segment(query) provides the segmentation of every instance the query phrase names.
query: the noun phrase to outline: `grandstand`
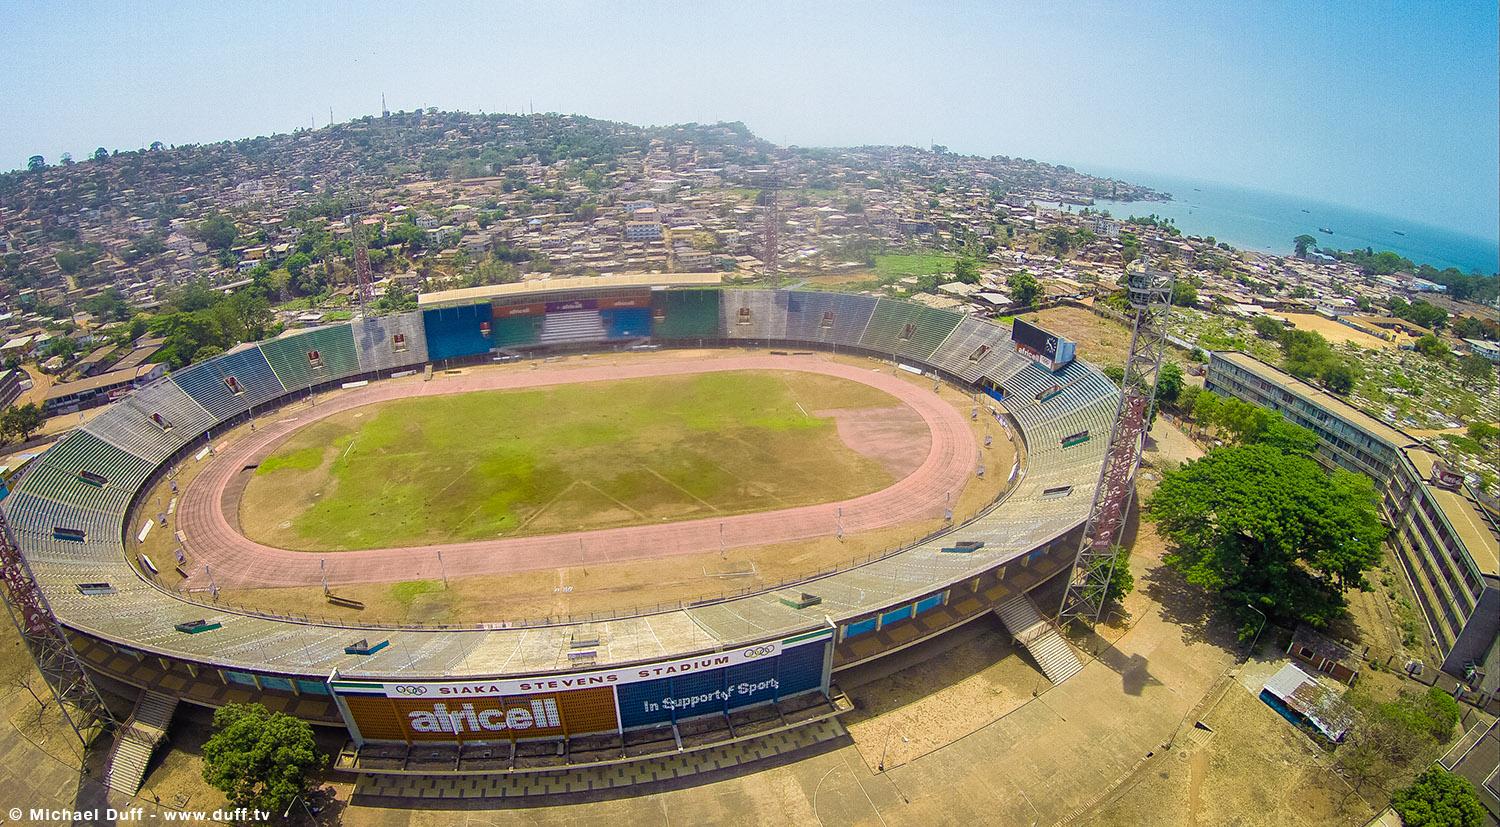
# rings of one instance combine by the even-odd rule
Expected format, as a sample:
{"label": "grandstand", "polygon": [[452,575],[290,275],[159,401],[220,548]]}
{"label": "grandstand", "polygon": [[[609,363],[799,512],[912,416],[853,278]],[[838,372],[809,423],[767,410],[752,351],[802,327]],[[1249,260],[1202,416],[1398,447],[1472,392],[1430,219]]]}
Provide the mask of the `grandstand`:
{"label": "grandstand", "polygon": [[[1118,392],[1096,369],[1077,360],[1054,372],[1018,354],[1004,325],[889,299],[791,290],[599,288],[573,283],[450,302],[436,298],[415,312],[308,330],[241,347],[151,383],[73,432],[35,462],[3,505],[19,545],[88,668],[116,681],[207,706],[252,698],[324,725],[345,727],[358,750],[369,750],[362,772],[386,772],[374,760],[379,749],[433,740],[458,743],[478,737],[562,739],[581,751],[582,738],[615,738],[623,747],[637,730],[671,726],[771,704],[785,727],[808,724],[840,712],[832,673],[953,628],[1048,580],[1070,565],[1104,454]],[[473,628],[339,625],[228,610],[203,593],[183,594],[167,589],[134,564],[136,537],[125,535],[147,481],[204,447],[216,429],[316,389],[439,363],[485,360],[506,349],[544,350],[552,343],[615,343],[648,340],[665,345],[766,344],[840,349],[886,357],[1001,398],[1028,459],[1003,500],[974,519],[909,548],[786,587],[632,615],[527,623],[503,617]],[[468,719],[430,722],[434,699],[457,682],[476,687]],[[670,700],[706,695],[723,698],[697,709]]]}

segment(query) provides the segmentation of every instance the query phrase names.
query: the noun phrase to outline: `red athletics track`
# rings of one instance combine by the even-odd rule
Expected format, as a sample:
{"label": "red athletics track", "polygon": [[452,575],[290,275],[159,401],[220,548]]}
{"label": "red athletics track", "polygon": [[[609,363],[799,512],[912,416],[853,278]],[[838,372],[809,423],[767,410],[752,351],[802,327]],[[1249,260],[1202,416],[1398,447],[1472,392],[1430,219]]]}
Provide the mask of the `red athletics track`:
{"label": "red athletics track", "polygon": [[[318,585],[325,574],[329,585],[457,577],[646,559],[703,552],[720,548],[720,525],[725,547],[755,546],[833,534],[839,507],[845,532],[865,531],[943,515],[946,493],[959,491],[974,469],[977,443],[963,415],[931,390],[887,372],[817,358],[749,355],[696,360],[666,359],[623,365],[543,368],[531,371],[473,371],[428,382],[378,382],[319,401],[314,408],[279,417],[275,413],[257,420],[256,430],[223,448],[183,494],[178,517],[193,567],[187,587],[207,587],[206,563],[217,586],[240,588]],[[334,552],[299,552],[259,544],[240,534],[224,515],[224,493],[243,467],[269,453],[280,439],[315,420],[349,409],[398,398],[593,381],[690,374],[733,370],[797,370],[849,379],[886,391],[917,411],[932,434],[930,452],[915,471],[888,488],[855,499],[769,512],[581,532],[414,547]]]}

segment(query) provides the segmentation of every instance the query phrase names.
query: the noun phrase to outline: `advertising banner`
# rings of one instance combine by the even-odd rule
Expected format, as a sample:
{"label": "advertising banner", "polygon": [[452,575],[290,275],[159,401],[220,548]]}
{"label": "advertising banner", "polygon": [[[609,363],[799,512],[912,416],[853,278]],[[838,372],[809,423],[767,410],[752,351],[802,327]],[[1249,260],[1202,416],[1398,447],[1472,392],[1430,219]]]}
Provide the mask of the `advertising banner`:
{"label": "advertising banner", "polygon": [[822,688],[832,629],[823,629],[783,640],[758,643],[687,658],[635,666],[576,673],[485,680],[383,682],[333,678],[327,683],[357,740],[423,742],[543,738],[614,731],[720,712]]}

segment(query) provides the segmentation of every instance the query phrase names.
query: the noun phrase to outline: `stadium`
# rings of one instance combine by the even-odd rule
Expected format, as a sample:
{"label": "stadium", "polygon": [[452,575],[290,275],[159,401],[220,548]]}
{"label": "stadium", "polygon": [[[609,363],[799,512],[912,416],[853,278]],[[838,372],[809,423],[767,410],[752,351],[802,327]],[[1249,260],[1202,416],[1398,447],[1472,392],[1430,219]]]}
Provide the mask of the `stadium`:
{"label": "stadium", "polygon": [[[1072,343],[1020,321],[1011,325],[898,300],[849,294],[722,287],[717,276],[652,275],[549,280],[424,295],[417,311],[301,330],[233,350],[140,387],[39,456],[3,504],[13,541],[83,665],[102,687],[138,699],[110,764],[111,784],[133,790],[178,705],[256,701],[349,736],[337,766],[379,784],[433,774],[509,779],[490,792],[522,794],[631,784],[631,766],[651,766],[650,779],[691,772],[681,756],[702,753],[722,767],[840,737],[838,674],[996,612],[1055,682],[1078,664],[1026,595],[1071,566],[1105,455],[1119,391],[1095,367],[1074,358]],[[377,606],[378,597],[413,582],[454,595],[431,612]],[[532,468],[530,500],[508,493],[514,464]],[[631,444],[644,438],[653,463],[648,481]],[[416,434],[414,420],[446,424]]]}

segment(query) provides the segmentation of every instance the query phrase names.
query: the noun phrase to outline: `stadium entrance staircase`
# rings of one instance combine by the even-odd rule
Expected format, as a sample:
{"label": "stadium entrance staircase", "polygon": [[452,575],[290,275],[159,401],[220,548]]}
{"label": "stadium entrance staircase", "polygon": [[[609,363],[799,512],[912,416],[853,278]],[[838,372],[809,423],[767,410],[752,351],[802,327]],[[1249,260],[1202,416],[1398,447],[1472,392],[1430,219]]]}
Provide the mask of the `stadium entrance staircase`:
{"label": "stadium entrance staircase", "polygon": [[1057,630],[1041,616],[1028,594],[1023,593],[1002,604],[994,610],[1015,640],[1025,647],[1052,685],[1060,684],[1083,668],[1070,645]]}
{"label": "stadium entrance staircase", "polygon": [[141,694],[130,716],[118,732],[107,763],[105,778],[107,785],[115,791],[132,796],[138,792],[144,779],[149,762],[156,749],[166,738],[169,726],[178,704],[178,698],[148,690]]}

